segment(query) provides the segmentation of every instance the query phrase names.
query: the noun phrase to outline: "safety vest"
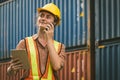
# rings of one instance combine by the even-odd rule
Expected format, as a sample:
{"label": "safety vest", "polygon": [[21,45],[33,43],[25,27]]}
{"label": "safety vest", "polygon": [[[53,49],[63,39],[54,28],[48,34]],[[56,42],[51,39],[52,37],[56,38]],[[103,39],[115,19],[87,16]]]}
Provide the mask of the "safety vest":
{"label": "safety vest", "polygon": [[[29,76],[24,80],[55,80],[55,76],[54,76],[50,62],[50,58],[48,55],[46,68],[45,70],[45,73],[43,74],[41,74],[40,69],[41,69],[39,63],[38,63],[40,59],[39,60],[40,57],[38,55],[38,51],[36,43],[33,39],[32,37],[28,37],[24,40],[26,40],[26,45],[28,53],[28,57],[30,62],[31,67],[29,71]],[[57,52],[58,53],[59,53],[61,45],[62,44],[54,40],[54,42],[53,40],[55,48]]]}

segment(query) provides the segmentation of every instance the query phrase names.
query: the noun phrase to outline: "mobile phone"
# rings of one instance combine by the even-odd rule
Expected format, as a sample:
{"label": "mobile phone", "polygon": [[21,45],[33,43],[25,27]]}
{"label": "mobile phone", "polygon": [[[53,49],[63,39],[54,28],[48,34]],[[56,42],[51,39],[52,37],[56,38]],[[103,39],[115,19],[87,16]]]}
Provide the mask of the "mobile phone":
{"label": "mobile phone", "polygon": [[[54,26],[55,28],[55,25],[56,24],[52,23]],[[46,31],[48,31],[48,28],[46,28]],[[47,27],[48,27],[48,26],[47,25]]]}

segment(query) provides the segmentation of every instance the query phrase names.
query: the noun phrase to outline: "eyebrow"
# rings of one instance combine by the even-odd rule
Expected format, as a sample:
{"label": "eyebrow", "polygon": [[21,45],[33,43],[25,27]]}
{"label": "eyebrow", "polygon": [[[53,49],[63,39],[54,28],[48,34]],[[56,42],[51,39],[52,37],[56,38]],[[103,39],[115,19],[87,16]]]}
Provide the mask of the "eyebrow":
{"label": "eyebrow", "polygon": [[40,14],[42,12],[42,13],[46,12],[52,15],[53,16],[55,15],[50,12],[43,10],[41,11],[40,10]]}

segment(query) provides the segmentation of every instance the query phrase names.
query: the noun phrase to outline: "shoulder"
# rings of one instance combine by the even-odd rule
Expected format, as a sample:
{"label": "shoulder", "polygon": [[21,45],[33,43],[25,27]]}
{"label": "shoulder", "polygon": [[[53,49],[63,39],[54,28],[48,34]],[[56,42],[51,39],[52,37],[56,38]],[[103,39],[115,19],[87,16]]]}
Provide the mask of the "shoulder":
{"label": "shoulder", "polygon": [[59,48],[59,52],[65,52],[65,45],[62,43],[55,40],[54,41],[54,46],[57,46]]}
{"label": "shoulder", "polygon": [[62,43],[55,40],[54,39],[54,43],[59,44],[61,44],[61,46],[65,46],[64,47],[66,46]]}
{"label": "shoulder", "polygon": [[55,40],[54,39],[54,44],[59,44],[64,47],[66,46],[62,43]]}
{"label": "shoulder", "polygon": [[[25,41],[27,37],[23,38],[25,39],[20,40],[16,47],[16,49],[26,49],[26,41]],[[38,37],[38,35],[36,34],[33,35],[28,37],[32,37],[35,41]]]}
{"label": "shoulder", "polygon": [[16,47],[16,49],[25,49],[25,39],[21,39],[23,40],[20,40]]}

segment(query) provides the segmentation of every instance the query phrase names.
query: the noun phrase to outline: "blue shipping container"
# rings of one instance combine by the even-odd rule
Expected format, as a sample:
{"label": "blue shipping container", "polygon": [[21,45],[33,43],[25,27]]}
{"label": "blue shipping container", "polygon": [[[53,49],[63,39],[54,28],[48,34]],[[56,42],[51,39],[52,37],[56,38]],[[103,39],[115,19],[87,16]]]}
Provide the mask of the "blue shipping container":
{"label": "blue shipping container", "polygon": [[119,3],[120,5],[120,0],[95,0],[95,32],[96,48],[96,62],[95,66],[96,70],[95,69],[96,73],[96,80],[120,80],[120,7]]}
{"label": "blue shipping container", "polygon": [[96,34],[96,38],[98,41],[101,40],[109,39],[113,38],[120,37],[120,7],[119,3],[120,5],[120,0],[95,0],[95,15],[96,13],[95,22],[95,26],[96,32],[95,36]]}
{"label": "blue shipping container", "polygon": [[55,29],[55,39],[65,44],[66,47],[73,47],[77,46],[84,45],[87,43],[87,0],[43,0],[11,0],[8,2],[0,3],[0,39],[0,60],[5,59],[10,57],[10,49],[14,49],[20,40],[27,36],[30,36],[36,33],[36,29],[35,20],[36,22],[37,8],[40,7],[41,7],[47,3],[52,2],[56,4],[60,8],[61,12],[61,17],[62,17],[61,21],[61,25]]}
{"label": "blue shipping container", "polygon": [[120,42],[119,44],[107,45],[103,48],[100,48],[96,49],[96,80],[120,80],[120,75],[119,77],[120,73]]}

